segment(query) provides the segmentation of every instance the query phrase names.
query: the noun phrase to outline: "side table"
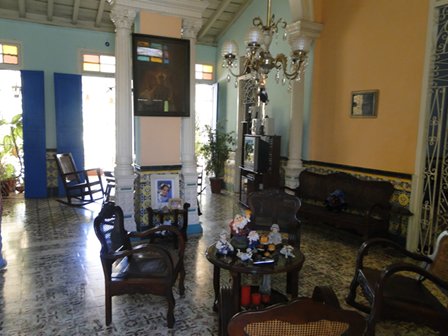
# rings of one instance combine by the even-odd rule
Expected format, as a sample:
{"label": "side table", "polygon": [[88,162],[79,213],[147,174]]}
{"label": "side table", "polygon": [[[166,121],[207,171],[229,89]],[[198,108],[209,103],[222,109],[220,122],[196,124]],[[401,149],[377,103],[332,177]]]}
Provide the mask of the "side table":
{"label": "side table", "polygon": [[[301,251],[296,248],[293,250],[294,258],[286,258],[280,254],[277,255],[275,263],[257,265],[250,261],[241,261],[235,254],[229,255],[219,255],[214,244],[208,247],[206,251],[206,257],[209,262],[213,264],[214,269],[213,274],[213,282],[215,297],[213,309],[220,314],[220,329],[224,335],[228,320],[234,313],[241,311],[241,274],[264,275],[286,273],[286,293],[290,294],[292,299],[298,297],[298,288],[299,272],[303,265],[305,258]],[[221,288],[220,281],[221,269],[229,270],[232,280],[232,286],[229,288]],[[225,293],[228,302],[223,302],[221,291]]]}

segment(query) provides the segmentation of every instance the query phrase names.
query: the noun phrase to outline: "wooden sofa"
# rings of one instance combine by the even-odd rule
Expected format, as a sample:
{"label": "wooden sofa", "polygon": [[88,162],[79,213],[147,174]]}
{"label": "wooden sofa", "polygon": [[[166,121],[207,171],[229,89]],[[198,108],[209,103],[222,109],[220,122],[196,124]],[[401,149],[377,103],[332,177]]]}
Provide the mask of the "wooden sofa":
{"label": "wooden sofa", "polygon": [[[388,231],[391,206],[390,201],[395,188],[391,183],[384,181],[370,181],[358,179],[352,175],[340,172],[328,174],[319,174],[304,170],[299,177],[299,186],[295,191],[296,195],[301,199],[302,204],[298,212],[299,220],[303,218],[315,222],[323,222],[339,228],[350,229],[360,234],[365,238],[375,235],[386,235]],[[346,206],[341,210],[332,210],[328,208],[326,201],[330,194],[337,190],[342,191],[345,197]]]}

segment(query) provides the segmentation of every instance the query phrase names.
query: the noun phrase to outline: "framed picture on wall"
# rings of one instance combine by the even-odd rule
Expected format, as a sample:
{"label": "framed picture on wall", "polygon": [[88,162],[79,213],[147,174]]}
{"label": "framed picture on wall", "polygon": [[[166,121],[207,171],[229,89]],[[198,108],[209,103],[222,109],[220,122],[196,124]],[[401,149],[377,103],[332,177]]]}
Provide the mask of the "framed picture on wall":
{"label": "framed picture on wall", "polygon": [[377,117],[377,110],[379,90],[366,90],[364,91],[356,91],[352,92],[351,99],[351,117]]}
{"label": "framed picture on wall", "polygon": [[151,205],[153,209],[158,209],[162,208],[166,206],[169,207],[171,199],[179,199],[179,176],[175,174],[155,174],[151,176]]}
{"label": "framed picture on wall", "polygon": [[190,44],[189,40],[171,38],[139,34],[133,34],[132,45],[134,114],[136,116],[151,116],[186,117],[190,115]]}

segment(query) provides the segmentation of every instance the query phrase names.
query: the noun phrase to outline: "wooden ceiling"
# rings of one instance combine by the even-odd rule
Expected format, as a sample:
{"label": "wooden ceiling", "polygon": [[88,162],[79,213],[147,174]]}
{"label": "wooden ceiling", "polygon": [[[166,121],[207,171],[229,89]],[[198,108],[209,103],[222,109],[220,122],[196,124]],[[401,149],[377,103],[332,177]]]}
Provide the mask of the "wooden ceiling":
{"label": "wooden ceiling", "polygon": [[[0,0],[0,18],[25,21],[56,26],[78,28],[110,32],[114,32],[114,26],[110,19],[111,6],[107,0]],[[216,45],[218,40],[248,6],[252,0],[208,0],[209,4],[202,14],[202,26],[198,34],[198,43],[208,45]]]}

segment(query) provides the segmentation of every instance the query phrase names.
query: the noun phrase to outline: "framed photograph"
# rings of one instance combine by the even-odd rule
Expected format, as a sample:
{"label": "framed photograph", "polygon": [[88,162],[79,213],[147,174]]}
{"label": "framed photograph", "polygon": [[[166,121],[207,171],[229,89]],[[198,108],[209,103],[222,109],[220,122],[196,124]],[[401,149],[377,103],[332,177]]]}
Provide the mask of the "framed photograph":
{"label": "framed photograph", "polygon": [[134,116],[156,116],[179,117],[188,117],[190,114],[190,42],[187,40],[163,37],[139,34],[133,34],[132,44],[133,72],[133,82],[134,112]]}
{"label": "framed photograph", "polygon": [[171,199],[179,199],[179,176],[174,174],[155,174],[151,176],[151,205],[153,209],[160,209],[166,206],[169,207]]}
{"label": "framed photograph", "polygon": [[351,99],[351,117],[377,117],[377,110],[379,90],[367,90],[365,91],[356,91],[352,92]]}

